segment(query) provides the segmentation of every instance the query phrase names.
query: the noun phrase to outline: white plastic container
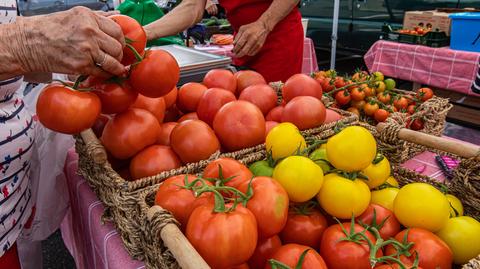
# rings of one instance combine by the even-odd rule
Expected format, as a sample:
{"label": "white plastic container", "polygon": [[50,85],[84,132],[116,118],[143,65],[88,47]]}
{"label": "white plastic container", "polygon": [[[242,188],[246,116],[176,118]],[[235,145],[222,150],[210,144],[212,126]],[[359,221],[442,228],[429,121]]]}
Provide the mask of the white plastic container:
{"label": "white plastic container", "polygon": [[306,36],[308,26],[308,22],[309,20],[305,18],[302,18],[302,23],[304,31],[304,36]]}

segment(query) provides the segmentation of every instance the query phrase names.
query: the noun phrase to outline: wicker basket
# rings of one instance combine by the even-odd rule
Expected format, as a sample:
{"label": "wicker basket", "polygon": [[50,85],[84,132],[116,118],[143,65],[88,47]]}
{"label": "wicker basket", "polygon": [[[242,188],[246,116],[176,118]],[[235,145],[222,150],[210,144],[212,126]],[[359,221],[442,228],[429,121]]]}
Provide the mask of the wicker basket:
{"label": "wicker basket", "polygon": [[[140,195],[139,206],[139,210],[143,220],[143,228],[144,236],[142,243],[145,250],[146,262],[147,268],[177,268],[178,264],[176,263],[175,258],[164,245],[160,238],[160,234],[165,224],[174,222],[171,215],[167,211],[162,209],[157,206],[153,207],[155,193],[159,185],[156,185],[144,190]],[[416,145],[419,149],[432,151],[453,156],[462,161],[454,172],[454,179],[446,183],[452,193],[461,199],[464,205],[465,214],[480,220],[480,163],[473,158],[467,159],[435,149],[430,149],[424,146]],[[393,171],[394,177],[398,180],[401,185],[414,182],[423,182],[431,184],[440,189],[441,187],[439,183],[433,179],[401,167],[398,165],[393,165]],[[403,140],[399,138],[400,128],[396,125],[392,124],[388,125],[380,134],[376,129],[372,129],[375,135],[384,137],[390,135],[390,141]],[[267,152],[263,149],[245,157],[241,162],[248,164],[265,158]],[[322,140],[334,135],[334,130],[327,130],[310,137]],[[461,268],[465,269],[480,269],[480,256]],[[148,215],[152,211],[156,213]]]}

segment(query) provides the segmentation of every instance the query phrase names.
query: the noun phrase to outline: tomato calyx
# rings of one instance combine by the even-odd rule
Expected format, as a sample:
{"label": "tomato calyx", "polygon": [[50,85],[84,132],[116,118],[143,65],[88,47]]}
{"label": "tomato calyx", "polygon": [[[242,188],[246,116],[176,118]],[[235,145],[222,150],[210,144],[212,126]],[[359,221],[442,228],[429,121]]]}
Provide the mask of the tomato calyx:
{"label": "tomato calyx", "polygon": [[375,234],[375,231],[378,231],[382,229],[386,222],[390,217],[391,216],[389,216],[384,219],[379,223],[377,223],[376,216],[377,216],[375,207],[374,209],[373,207],[373,214],[372,223],[369,225],[360,220],[358,222],[359,224],[371,232]]}
{"label": "tomato calyx", "polygon": [[72,90],[77,91],[91,91],[94,89],[87,87],[80,87],[81,83],[83,83],[89,77],[86,75],[82,75],[78,76],[73,85],[70,83],[66,82],[62,80],[57,79],[53,79],[52,82],[56,82],[60,83],[65,87]]}
{"label": "tomato calyx", "polygon": [[341,170],[337,169],[333,169],[329,171],[328,174],[333,173],[335,173],[342,177],[350,180],[353,181],[357,179],[363,179],[368,181],[369,180],[368,176],[365,175],[360,172],[348,172]]}
{"label": "tomato calyx", "polygon": [[307,216],[311,215],[313,209],[317,207],[318,206],[318,202],[311,200],[310,201],[299,205],[293,205],[291,206],[291,210],[295,212],[298,215],[302,215]]}
{"label": "tomato calyx", "polygon": [[[272,269],[292,269],[287,265],[285,265],[285,264],[273,259],[270,259],[269,261],[269,265],[270,263]],[[295,267],[294,269],[301,269],[303,265],[305,258],[310,248],[308,248],[303,251],[299,258],[298,262]]]}
{"label": "tomato calyx", "polygon": [[375,158],[372,163],[376,165],[377,164],[384,160],[385,158],[381,153],[377,153],[376,157]]}

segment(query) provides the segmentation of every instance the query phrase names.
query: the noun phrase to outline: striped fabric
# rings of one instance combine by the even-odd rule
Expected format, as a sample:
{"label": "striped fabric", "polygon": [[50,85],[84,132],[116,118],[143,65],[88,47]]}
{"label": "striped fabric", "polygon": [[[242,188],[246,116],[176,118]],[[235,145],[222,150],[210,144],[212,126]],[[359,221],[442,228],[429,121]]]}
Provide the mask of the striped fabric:
{"label": "striped fabric", "polygon": [[474,93],[480,94],[480,62],[479,64],[478,71],[471,88]]}

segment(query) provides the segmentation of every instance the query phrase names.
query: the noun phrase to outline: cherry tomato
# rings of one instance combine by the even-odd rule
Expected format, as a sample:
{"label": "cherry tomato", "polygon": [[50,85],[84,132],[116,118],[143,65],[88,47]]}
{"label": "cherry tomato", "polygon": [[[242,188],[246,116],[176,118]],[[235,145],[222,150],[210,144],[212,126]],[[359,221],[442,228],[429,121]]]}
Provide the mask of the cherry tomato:
{"label": "cherry tomato", "polygon": [[[315,269],[327,269],[324,259],[313,249],[306,246],[295,244],[289,244],[282,246],[273,254],[272,259],[276,261],[280,262],[286,265],[290,268]],[[307,250],[308,250],[301,266],[297,268],[301,255]],[[269,269],[273,268],[268,262],[265,269]]]}
{"label": "cherry tomato", "polygon": [[169,146],[157,145],[152,145],[139,152],[131,161],[130,166],[130,173],[133,179],[138,179],[146,177],[153,176],[162,172],[172,170],[181,167],[181,162],[177,155],[173,151]]}
{"label": "cherry tomato", "polygon": [[400,224],[396,218],[392,211],[388,210],[388,209],[376,204],[370,204],[363,214],[357,218],[357,222],[361,224],[366,224],[376,228],[379,232],[382,239],[386,240],[394,236],[400,232]]}
{"label": "cherry tomato", "polygon": [[231,178],[232,179],[224,184],[227,186],[233,187],[235,188],[245,182],[249,182],[253,177],[252,172],[244,165],[236,160],[229,158],[220,158],[213,161],[204,169],[203,173],[203,177],[206,178],[218,179],[220,176],[220,168],[222,172],[223,179]]}
{"label": "cherry tomato", "polygon": [[161,145],[170,146],[170,135],[172,131],[177,124],[176,122],[166,122],[168,123],[163,123],[161,126],[161,130],[158,137],[157,142],[157,144]]}
{"label": "cherry tomato", "polygon": [[224,148],[229,151],[234,151],[258,145],[265,142],[265,120],[261,111],[254,105],[245,101],[233,101],[223,106],[217,113],[213,122],[213,128],[221,143]]}
{"label": "cherry tomato", "polygon": [[362,111],[363,110],[365,105],[366,105],[366,101],[362,100],[363,101],[352,101],[352,107],[356,108],[360,111]]}
{"label": "cherry tomato", "polygon": [[278,106],[274,108],[267,114],[266,119],[268,121],[272,121],[281,122],[282,117],[284,109],[284,107],[282,106]]}
{"label": "cherry tomato", "polygon": [[432,98],[434,94],[433,95],[433,91],[429,88],[420,88],[417,92],[417,93],[416,97],[422,101],[423,102],[424,102]]}
{"label": "cherry tomato", "polygon": [[373,117],[375,113],[379,110],[379,105],[376,103],[366,103],[363,109],[366,115],[369,116]]}
{"label": "cherry tomato", "polygon": [[239,96],[241,94],[243,90],[250,86],[255,85],[260,85],[267,84],[266,80],[264,78],[261,74],[254,71],[248,70],[243,70],[245,71],[240,71],[234,74],[237,80],[237,89],[236,91]]}
{"label": "cherry tomato", "polygon": [[94,86],[94,93],[100,98],[102,105],[102,113],[107,114],[114,114],[122,112],[126,110],[134,103],[137,98],[137,93],[132,90],[127,81],[122,83],[110,83],[98,84]]}
{"label": "cherry tomato", "polygon": [[110,119],[111,118],[106,115],[102,114],[101,113],[95,121],[94,125],[91,127],[96,137],[101,137],[102,134],[106,124]]}
{"label": "cherry tomato", "polygon": [[366,95],[366,93],[362,90],[357,87],[355,87],[350,91],[351,97],[352,100],[356,101],[360,101],[365,99]]}
{"label": "cherry tomato", "polygon": [[153,114],[157,119],[160,124],[164,122],[163,121],[165,116],[165,103],[164,98],[150,98],[139,94],[137,98],[131,107],[133,108],[137,108],[146,110]]}
{"label": "cherry tomato", "polygon": [[292,99],[285,107],[284,112],[282,116],[282,122],[290,122],[297,126],[300,130],[304,130],[314,128],[319,126],[325,121],[326,115],[326,111],[325,107],[321,101],[313,97],[309,96],[299,96]]}
{"label": "cherry tomato", "polygon": [[232,72],[228,70],[220,69],[213,69],[208,72],[205,76],[203,80],[203,84],[208,88],[220,88],[228,91],[234,94],[236,93],[237,85],[237,80]]}
{"label": "cherry tomato", "polygon": [[367,86],[368,85],[360,85],[361,89],[365,92],[366,97],[371,97],[376,95],[376,90]]}
{"label": "cherry tomato", "polygon": [[360,116],[360,111],[355,107],[350,107],[346,110],[357,115],[358,116]]}
{"label": "cherry tomato", "polygon": [[208,89],[200,99],[197,109],[197,114],[200,120],[204,121],[211,126],[213,125],[213,121],[217,113],[224,105],[228,103],[237,100],[233,93],[219,88],[211,88],[213,89]]}
{"label": "cherry tomato", "polygon": [[[126,39],[126,43],[131,45],[140,55],[143,55],[146,46],[147,40],[146,34],[141,24],[134,19],[128,16],[117,14],[119,15],[114,15],[108,17],[115,21],[121,28],[124,35]],[[128,46],[123,49],[123,57],[121,63],[126,66],[133,64],[137,61],[135,56],[133,52]]]}
{"label": "cherry tomato", "polygon": [[424,127],[424,121],[422,119],[418,118],[416,118],[412,122],[410,118],[407,122],[407,128],[409,128],[416,131],[422,130]]}
{"label": "cherry tomato", "polygon": [[282,89],[282,94],[283,98],[287,103],[294,98],[298,96],[312,96],[320,100],[321,100],[322,96],[322,88],[319,83],[317,83],[314,79],[307,75],[303,74],[296,74],[289,78],[285,83]]}
{"label": "cherry tomato", "polygon": [[265,115],[274,108],[276,107],[277,103],[277,95],[273,88],[268,85],[259,84],[261,85],[256,85],[250,86],[243,90],[238,99],[250,102],[257,106],[262,112],[264,116]]}
{"label": "cherry tomato", "polygon": [[251,258],[249,259],[248,264],[252,269],[259,268],[263,268],[266,266],[267,262],[273,255],[282,245],[282,243],[277,235],[267,239],[259,240],[256,247],[255,251]]}
{"label": "cherry tomato", "polygon": [[273,121],[266,121],[265,124],[266,128],[265,126],[266,129],[265,134],[265,139],[271,129],[278,125],[280,123]]}
{"label": "cherry tomato", "polygon": [[143,95],[152,98],[156,98],[161,97],[167,94],[175,87],[179,80],[180,70],[177,62],[171,54],[163,50],[150,50],[145,53],[144,59],[138,64],[132,67],[129,81],[133,89]]}
{"label": "cherry tomato", "polygon": [[334,90],[335,86],[334,85],[334,80],[330,78],[326,77],[322,78],[317,79],[318,83],[322,86],[321,87],[324,92],[329,92],[333,90]]}
{"label": "cherry tomato", "polygon": [[394,101],[394,105],[397,109],[401,111],[402,110],[407,109],[408,105],[408,101],[405,97],[401,97],[395,100]]}
{"label": "cherry tomato", "polygon": [[416,111],[416,106],[414,105],[409,105],[407,109],[407,112],[411,115],[413,115]]}
{"label": "cherry tomato", "polygon": [[198,116],[196,112],[192,112],[187,114],[186,114],[181,117],[177,122],[179,123],[187,120],[198,120]]}
{"label": "cherry tomato", "polygon": [[338,105],[342,106],[346,105],[351,102],[351,97],[348,91],[343,90],[338,92],[337,92],[335,96],[336,101]]}
{"label": "cherry tomato", "polygon": [[101,101],[94,93],[77,91],[65,86],[58,84],[51,84],[43,89],[38,98],[36,106],[36,111],[39,121],[47,128],[60,133],[69,134],[76,134],[92,127],[100,114],[101,108]]}
{"label": "cherry tomato", "polygon": [[341,77],[337,76],[335,79],[334,84],[336,88],[341,88],[347,85],[346,84],[346,83],[343,77]]}
{"label": "cherry tomato", "polygon": [[202,84],[193,82],[185,84],[180,88],[176,102],[178,108],[184,112],[193,112],[197,110],[198,104],[201,98],[208,88]]}
{"label": "cherry tomato", "polygon": [[163,97],[165,101],[166,109],[168,109],[172,107],[176,102],[178,95],[178,91],[177,87],[174,87],[172,90],[165,95]]}
{"label": "cherry tomato", "polygon": [[309,208],[304,206],[303,208],[297,206],[291,210],[288,216],[287,222],[284,228],[280,233],[280,237],[283,243],[294,243],[312,247],[313,248],[317,248],[320,244],[323,233],[328,226],[326,218],[316,209],[311,207]]}
{"label": "cherry tomato", "polygon": [[374,114],[374,119],[378,122],[385,122],[389,116],[389,112],[383,109],[378,109]]}
{"label": "cherry tomato", "polygon": [[391,95],[389,93],[385,92],[381,92],[377,94],[377,97],[379,101],[385,104],[389,104],[391,100]]}
{"label": "cherry tomato", "polygon": [[188,120],[177,124],[171,133],[170,138],[171,147],[179,156],[183,163],[192,163],[207,159],[214,153],[220,149],[220,144],[212,129],[205,123],[199,120]]}

